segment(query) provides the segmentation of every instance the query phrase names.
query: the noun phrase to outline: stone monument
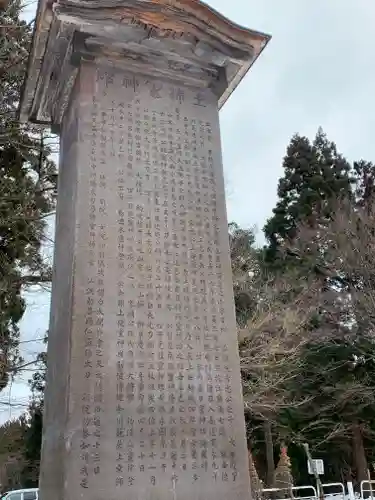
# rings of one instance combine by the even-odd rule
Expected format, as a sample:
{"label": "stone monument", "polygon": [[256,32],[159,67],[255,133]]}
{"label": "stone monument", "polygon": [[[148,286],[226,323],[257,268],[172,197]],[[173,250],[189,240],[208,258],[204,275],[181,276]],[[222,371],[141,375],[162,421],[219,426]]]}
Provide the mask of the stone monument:
{"label": "stone monument", "polygon": [[48,352],[48,372],[40,485],[42,500],[213,500],[234,498],[243,500],[250,497],[250,488],[229,254],[218,111],[268,42],[269,36],[237,26],[198,0],[40,0],[28,71],[20,108],[21,120],[52,127],[61,138],[54,274]]}

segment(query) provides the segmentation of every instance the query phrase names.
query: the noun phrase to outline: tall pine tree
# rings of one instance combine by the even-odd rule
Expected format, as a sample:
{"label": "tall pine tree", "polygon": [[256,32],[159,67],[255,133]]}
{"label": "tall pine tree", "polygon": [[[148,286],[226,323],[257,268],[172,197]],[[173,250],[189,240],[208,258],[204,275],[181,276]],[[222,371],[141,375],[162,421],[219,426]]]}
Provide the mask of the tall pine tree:
{"label": "tall pine tree", "polygon": [[[271,217],[267,222],[264,228],[264,233],[268,244],[264,250],[261,266],[264,277],[268,274],[291,273],[291,279],[296,285],[295,293],[298,294],[298,279],[294,280],[294,274],[302,276],[314,269],[314,264],[301,258],[288,251],[288,243],[292,242],[296,236],[300,223],[305,223],[312,227],[317,227],[327,221],[331,214],[331,202],[340,197],[351,196],[351,166],[338,152],[335,144],[329,141],[323,131],[319,129],[313,142],[306,137],[298,135],[293,136],[287,149],[287,153],[283,161],[284,176],[279,180],[278,189],[278,201]],[[273,460],[271,427],[266,418],[264,422],[264,434],[267,445],[268,467],[268,475],[273,476]],[[323,318],[318,318],[318,323],[311,325],[316,329]],[[270,411],[268,418],[276,418]],[[285,300],[290,300],[289,293]]]}
{"label": "tall pine tree", "polygon": [[280,265],[281,256],[280,251],[285,241],[290,241],[294,239],[299,223],[304,222],[313,226],[323,222],[330,217],[331,209],[331,201],[336,201],[338,197],[346,197],[351,195],[351,185],[353,181],[349,162],[338,152],[335,144],[329,141],[320,128],[312,144],[307,137],[295,135],[290,142],[283,163],[284,174],[278,184],[278,201],[273,211],[273,215],[267,222],[264,228],[264,233],[268,243],[265,254],[266,263],[271,266]]}

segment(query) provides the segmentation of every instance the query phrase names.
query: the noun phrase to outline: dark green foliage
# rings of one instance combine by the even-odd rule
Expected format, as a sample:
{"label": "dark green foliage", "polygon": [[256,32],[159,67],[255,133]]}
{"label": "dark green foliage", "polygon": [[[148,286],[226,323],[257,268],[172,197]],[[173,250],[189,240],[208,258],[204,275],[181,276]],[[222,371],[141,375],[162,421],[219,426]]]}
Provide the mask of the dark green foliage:
{"label": "dark green foliage", "polygon": [[24,434],[26,427],[26,421],[23,417],[19,419],[10,421],[8,421],[0,427],[0,483],[3,492],[22,487],[22,481],[21,477],[24,464],[23,451],[24,453]]}
{"label": "dark green foliage", "polygon": [[[273,211],[273,215],[267,222],[264,228],[264,233],[268,243],[265,257],[267,264],[273,267],[279,267],[282,256],[280,252],[284,243],[295,238],[299,223],[304,222],[314,227],[319,223],[323,223],[330,218],[331,201],[336,201],[338,197],[346,197],[350,195],[353,180],[351,174],[351,166],[337,151],[335,144],[329,141],[320,128],[312,144],[308,138],[295,135],[288,146],[286,155],[283,162],[284,174],[278,184],[278,201]],[[287,258],[287,264],[295,260]]]}
{"label": "dark green foliage", "polygon": [[[373,356],[375,344],[368,340],[359,338],[356,342],[342,338],[331,338],[324,342],[312,343],[305,345],[303,354],[303,363],[297,377],[292,382],[289,387],[291,393],[297,391],[313,397],[304,404],[296,409],[288,410],[286,417],[299,422],[294,430],[295,438],[300,434],[302,439],[306,439],[319,449],[321,438],[336,430],[338,438],[350,437],[352,424],[360,420],[370,424],[375,417],[375,401],[373,395],[375,391],[375,361]],[[368,432],[372,431],[369,426]]]}
{"label": "dark green foliage", "polygon": [[229,236],[230,252],[232,271],[234,296],[237,321],[239,325],[244,326],[252,313],[256,304],[256,299],[252,285],[254,281],[254,275],[259,272],[259,262],[258,251],[254,248],[255,238],[253,230],[240,228],[236,223],[229,223]]}
{"label": "dark green foliage", "polygon": [[[43,401],[46,379],[47,356],[46,352],[41,352],[37,358],[37,368],[33,375],[31,380],[29,381],[33,396],[33,401],[43,408]],[[47,344],[47,337],[45,337],[44,343]]]}
{"label": "dark green foliage", "polygon": [[[374,343],[360,338],[355,342],[340,338],[319,343],[306,345],[301,357],[302,361],[300,372],[287,388],[296,396],[303,395],[307,401],[299,406],[287,408],[278,414],[278,426],[298,448],[304,442],[309,442],[315,456],[324,459],[326,464],[325,481],[361,479],[356,472],[357,465],[354,455],[353,433],[356,426],[360,427],[368,460],[373,456],[375,441],[374,429],[375,419],[375,380]],[[305,469],[299,465],[295,469],[300,471],[298,473],[305,482],[307,477],[300,474]]]}
{"label": "dark green foliage", "polygon": [[24,285],[45,280],[49,275],[49,269],[43,264],[42,245],[44,240],[45,218],[54,207],[54,197],[55,167],[49,158],[50,150],[44,143],[40,131],[18,123],[17,112],[21,88],[25,73],[31,34],[31,28],[25,22],[20,20],[21,4],[16,0],[11,0],[6,10],[0,13],[0,182],[0,389],[6,385],[10,373],[15,369],[18,359],[18,324],[25,310],[25,305],[21,293]]}
{"label": "dark green foliage", "polygon": [[[54,208],[55,174],[55,167],[50,158],[50,140],[42,135],[38,129],[19,123],[17,115],[19,101],[26,68],[32,28],[20,19],[21,11],[21,3],[17,0],[11,0],[6,10],[0,12],[0,268],[0,390],[7,384],[9,376],[16,371],[20,360],[18,350],[19,333],[18,324],[26,308],[21,292],[26,285],[44,282],[50,280],[50,270],[43,260],[43,248],[46,219]],[[24,487],[36,484],[39,464],[42,418],[42,403],[39,399],[30,406],[30,422],[24,422],[21,440],[23,444],[22,451],[24,462],[22,467],[20,479]],[[36,374],[34,382],[34,390],[41,390],[41,382]]]}
{"label": "dark green foliage", "polygon": [[[275,446],[283,440],[288,444],[296,480],[306,484],[308,480],[306,458],[301,447],[303,442],[309,442],[314,455],[327,459],[325,480],[343,480],[363,476],[363,459],[358,460],[361,446],[355,446],[353,437],[358,430],[365,447],[368,459],[374,456],[375,442],[373,431],[375,422],[374,343],[370,340],[373,327],[372,294],[375,284],[371,252],[354,245],[340,249],[340,243],[361,234],[359,230],[348,226],[348,234],[340,239],[332,233],[337,207],[352,214],[365,209],[369,217],[352,217],[356,224],[367,224],[362,233],[373,234],[371,222],[374,212],[375,168],[372,163],[361,160],[352,165],[338,153],[335,145],[320,130],[312,144],[307,138],[296,135],[292,139],[283,162],[284,173],[279,182],[277,204],[264,228],[267,243],[260,265],[274,283],[288,282],[291,286],[277,296],[278,301],[285,303],[285,307],[300,305],[302,312],[312,305],[313,312],[304,325],[305,337],[312,341],[304,344],[302,349],[297,346],[298,354],[281,365],[284,372],[278,375],[283,384],[277,384],[272,389],[288,395],[291,404],[280,408],[275,402],[275,411],[268,413],[273,422]],[[253,419],[252,434],[255,448],[254,455],[264,464],[265,457],[261,423]],[[321,300],[320,307],[299,300],[300,288],[311,281],[316,287],[315,300]],[[279,317],[271,324],[265,324],[270,335],[276,333],[284,315],[281,307]],[[293,337],[288,337],[289,346],[293,346]],[[362,464],[362,474],[357,467]],[[342,212],[342,221],[347,213]]]}
{"label": "dark green foliage", "polygon": [[46,376],[46,364],[47,358],[45,352],[39,354],[37,369],[29,382],[33,395],[33,399],[29,409],[30,417],[24,436],[24,467],[22,471],[22,482],[24,487],[37,487],[39,474],[42,442],[44,395]]}
{"label": "dark green foliage", "polygon": [[41,404],[35,404],[34,402],[30,409],[31,418],[28,426],[26,429],[24,436],[24,466],[22,470],[22,481],[23,487],[28,488],[38,487],[38,482],[40,465],[40,461],[42,441],[43,413],[43,409]]}
{"label": "dark green foliage", "polygon": [[371,204],[373,202],[375,194],[375,167],[372,163],[362,160],[358,162],[355,162],[353,166],[355,181],[355,186],[354,193],[356,201],[359,205],[364,206],[369,203]]}

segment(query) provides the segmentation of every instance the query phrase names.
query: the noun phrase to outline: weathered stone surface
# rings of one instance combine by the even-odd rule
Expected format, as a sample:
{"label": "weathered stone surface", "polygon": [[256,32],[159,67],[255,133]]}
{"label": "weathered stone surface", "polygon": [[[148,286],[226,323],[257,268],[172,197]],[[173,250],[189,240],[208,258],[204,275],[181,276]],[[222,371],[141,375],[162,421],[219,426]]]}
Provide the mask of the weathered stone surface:
{"label": "weathered stone surface", "polygon": [[249,498],[249,479],[228,243],[217,100],[213,92],[180,87],[167,82],[83,64],[62,135],[62,175],[59,188],[59,217],[57,225],[56,260],[49,353],[49,377],[41,483],[42,499],[56,498],[60,499],[167,500]]}
{"label": "weathered stone surface", "polygon": [[33,45],[30,56],[28,74],[20,109],[21,119],[60,126],[77,73],[77,67],[81,60],[95,60],[97,64],[109,63],[135,73],[172,80],[181,84],[204,88],[211,88],[217,96],[219,108],[223,105],[271,38],[261,33],[241,27],[231,22],[200,1],[192,0],[130,0],[123,1],[63,0],[55,2],[39,1]]}
{"label": "weathered stone surface", "polygon": [[218,111],[267,43],[270,37],[235,25],[201,2],[193,0],[133,0],[123,1],[61,0],[57,2],[40,0],[28,72],[20,109],[20,119],[50,125],[61,134],[61,149],[54,274],[49,339],[45,423],[40,482],[41,500],[220,500],[249,498],[250,492],[225,206]]}

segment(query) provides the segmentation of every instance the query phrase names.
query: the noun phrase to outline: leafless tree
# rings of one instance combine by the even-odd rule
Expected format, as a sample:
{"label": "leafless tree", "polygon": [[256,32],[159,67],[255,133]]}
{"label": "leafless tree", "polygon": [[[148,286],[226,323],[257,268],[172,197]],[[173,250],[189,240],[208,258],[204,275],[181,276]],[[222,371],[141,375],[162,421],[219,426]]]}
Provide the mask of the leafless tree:
{"label": "leafless tree", "polygon": [[[350,440],[358,480],[368,477],[363,437],[373,435],[371,423],[363,418],[367,411],[375,406],[374,376],[375,266],[374,254],[375,244],[374,204],[359,206],[350,200],[339,200],[331,218],[318,227],[300,225],[294,242],[285,242],[284,251],[293,256],[299,264],[287,273],[254,281],[249,289],[257,294],[256,307],[245,328],[240,331],[245,410],[257,418],[273,421],[282,409],[298,408],[312,413],[301,428],[290,437],[302,444],[313,431],[321,437],[316,447],[326,442]],[[306,355],[324,356],[344,347],[347,357],[334,356],[328,359],[323,374],[307,372]],[[313,378],[312,383],[321,384],[320,391],[326,391],[327,399],[318,398],[314,393],[304,393],[290,388],[301,383],[306,373]],[[330,373],[342,373],[344,378],[324,387]]]}

